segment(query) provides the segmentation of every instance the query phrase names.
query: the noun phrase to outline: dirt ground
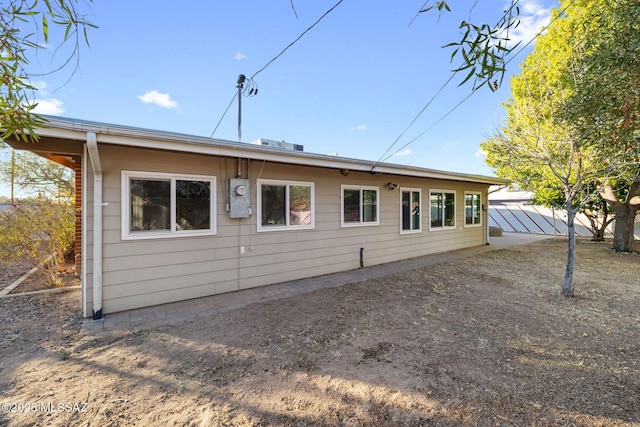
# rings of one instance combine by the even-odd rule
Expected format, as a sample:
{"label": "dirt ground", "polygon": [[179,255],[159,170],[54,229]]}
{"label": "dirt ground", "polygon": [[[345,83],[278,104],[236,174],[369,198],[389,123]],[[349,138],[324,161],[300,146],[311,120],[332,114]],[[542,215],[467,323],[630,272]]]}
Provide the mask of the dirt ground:
{"label": "dirt ground", "polygon": [[560,296],[566,256],[566,242],[547,240],[435,265],[403,273],[252,306],[194,322],[139,331],[90,336],[80,330],[79,292],[5,298],[0,300],[0,426],[515,426],[640,426],[640,256],[610,252],[608,243],[579,242],[575,277],[576,298]]}

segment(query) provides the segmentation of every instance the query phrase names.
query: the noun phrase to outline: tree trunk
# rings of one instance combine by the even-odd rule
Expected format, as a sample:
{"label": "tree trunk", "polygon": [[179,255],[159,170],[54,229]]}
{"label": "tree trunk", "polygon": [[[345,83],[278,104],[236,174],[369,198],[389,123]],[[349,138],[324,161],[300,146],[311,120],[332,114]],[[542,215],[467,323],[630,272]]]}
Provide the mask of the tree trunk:
{"label": "tree trunk", "polygon": [[603,206],[602,212],[587,210],[583,211],[584,215],[586,216],[590,223],[590,230],[592,233],[592,240],[594,241],[601,242],[605,241],[605,236],[606,230],[609,224],[613,221],[613,217],[611,218],[608,217],[608,211],[607,206],[609,205],[605,202]]}
{"label": "tree trunk", "polygon": [[575,223],[576,209],[573,207],[572,200],[567,200],[567,213],[568,235],[568,251],[564,282],[562,288],[562,295],[567,296],[574,296],[573,280],[573,276],[575,263],[576,251]]}
{"label": "tree trunk", "polygon": [[621,204],[615,207],[615,213],[616,215],[614,231],[613,250],[621,252],[635,252],[635,240],[634,236],[635,218],[637,210],[637,206],[626,204]]}
{"label": "tree trunk", "polygon": [[618,198],[616,193],[610,184],[606,183],[602,186],[600,193],[604,200],[608,202],[615,214],[615,222],[614,233],[613,250],[623,252],[635,252],[634,224],[636,212],[640,206],[640,166],[639,166],[634,179],[631,183],[626,198],[625,202],[621,202]]}

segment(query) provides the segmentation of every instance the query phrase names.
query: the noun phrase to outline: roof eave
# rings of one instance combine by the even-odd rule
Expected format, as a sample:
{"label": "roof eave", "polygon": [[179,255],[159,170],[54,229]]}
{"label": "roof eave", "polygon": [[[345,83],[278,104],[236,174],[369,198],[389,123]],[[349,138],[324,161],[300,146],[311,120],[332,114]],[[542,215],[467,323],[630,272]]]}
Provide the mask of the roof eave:
{"label": "roof eave", "polygon": [[442,171],[424,168],[384,163],[297,151],[293,151],[198,136],[101,123],[47,116],[47,123],[36,131],[40,137],[46,137],[79,140],[85,140],[87,132],[93,132],[97,134],[98,143],[201,154],[234,157],[241,157],[254,160],[261,160],[291,164],[320,167],[381,174],[389,174],[500,185],[505,185],[510,182],[504,179],[486,176]]}

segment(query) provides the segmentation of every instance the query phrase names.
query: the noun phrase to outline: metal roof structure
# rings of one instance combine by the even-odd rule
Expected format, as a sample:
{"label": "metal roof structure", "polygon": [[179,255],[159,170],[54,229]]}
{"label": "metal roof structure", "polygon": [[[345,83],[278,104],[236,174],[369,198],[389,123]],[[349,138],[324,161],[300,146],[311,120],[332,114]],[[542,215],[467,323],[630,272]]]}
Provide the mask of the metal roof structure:
{"label": "metal roof structure", "polygon": [[[489,225],[500,228],[506,232],[513,232],[552,235],[567,235],[568,231],[566,210],[558,210],[530,204],[531,193],[519,191],[515,192],[492,192],[489,197]],[[592,237],[589,219],[584,215],[578,214],[575,219],[575,234],[580,237]],[[612,223],[606,228],[605,237],[613,237]]]}

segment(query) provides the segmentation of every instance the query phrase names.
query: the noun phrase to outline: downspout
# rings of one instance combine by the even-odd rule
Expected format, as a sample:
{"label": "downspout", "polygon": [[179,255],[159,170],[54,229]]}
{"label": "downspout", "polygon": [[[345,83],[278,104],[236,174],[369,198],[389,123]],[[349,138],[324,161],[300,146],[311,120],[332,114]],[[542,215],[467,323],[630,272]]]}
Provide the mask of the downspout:
{"label": "downspout", "polygon": [[94,201],[93,218],[93,313],[93,320],[98,320],[102,318],[102,227],[103,214],[102,187],[103,177],[102,170],[97,143],[97,135],[93,132],[87,132],[87,148],[92,167],[94,180],[93,183]]}

